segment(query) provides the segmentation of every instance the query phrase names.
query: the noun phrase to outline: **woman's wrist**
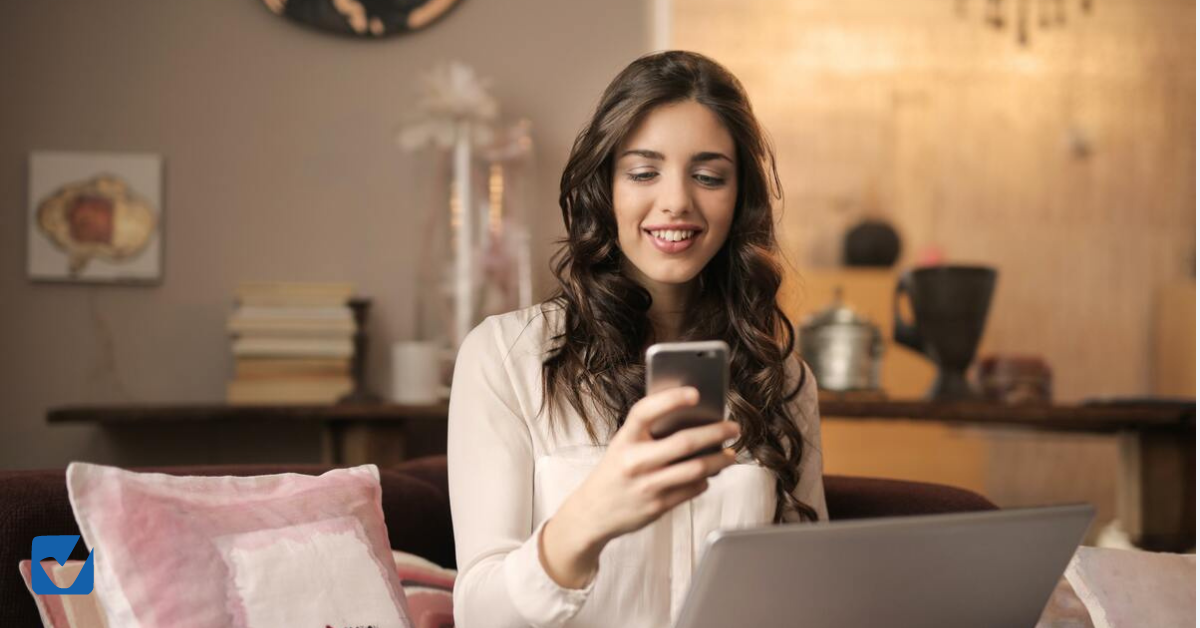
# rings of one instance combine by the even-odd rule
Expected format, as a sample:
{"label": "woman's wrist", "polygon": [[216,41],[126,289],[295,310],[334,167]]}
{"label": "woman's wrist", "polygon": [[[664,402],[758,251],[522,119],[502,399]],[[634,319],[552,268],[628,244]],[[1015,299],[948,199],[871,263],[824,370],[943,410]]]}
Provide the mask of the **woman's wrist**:
{"label": "woman's wrist", "polygon": [[585,522],[574,516],[567,503],[542,527],[539,551],[543,568],[556,583],[565,588],[582,589],[590,582],[599,566],[599,556],[607,541],[602,535],[591,530]]}

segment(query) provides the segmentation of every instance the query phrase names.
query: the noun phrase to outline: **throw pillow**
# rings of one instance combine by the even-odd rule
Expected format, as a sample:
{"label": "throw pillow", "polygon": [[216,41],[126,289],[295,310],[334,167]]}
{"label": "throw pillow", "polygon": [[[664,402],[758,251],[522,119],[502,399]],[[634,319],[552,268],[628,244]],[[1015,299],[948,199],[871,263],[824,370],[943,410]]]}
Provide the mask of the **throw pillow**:
{"label": "throw pillow", "polygon": [[382,511],[378,469],[373,465],[334,470],[319,476],[288,474],[251,477],[187,477],[135,472],[99,465],[72,463],[67,470],[67,493],[86,546],[95,551],[95,591],[111,628],[166,626],[189,628],[302,626],[410,628],[406,599],[394,566]]}
{"label": "throw pillow", "polygon": [[52,582],[61,587],[66,587],[73,583],[85,561],[70,560],[64,565],[59,565],[55,560],[48,560],[35,567],[30,559],[19,562],[19,569],[27,587],[33,597],[45,628],[108,628],[94,592],[86,595],[39,595],[33,592],[32,575],[32,568],[43,568]]}
{"label": "throw pillow", "polygon": [[[415,628],[454,628],[452,594],[456,571],[444,568],[422,557],[399,551],[392,551],[393,559],[407,599],[410,620]],[[46,596],[34,594],[32,588],[31,560],[24,560],[19,563],[20,572],[38,607],[45,628],[107,628],[95,594],[64,596],[58,595]],[[84,561],[72,560],[61,566],[51,560],[43,562],[46,572],[57,585],[66,586],[72,583]]]}

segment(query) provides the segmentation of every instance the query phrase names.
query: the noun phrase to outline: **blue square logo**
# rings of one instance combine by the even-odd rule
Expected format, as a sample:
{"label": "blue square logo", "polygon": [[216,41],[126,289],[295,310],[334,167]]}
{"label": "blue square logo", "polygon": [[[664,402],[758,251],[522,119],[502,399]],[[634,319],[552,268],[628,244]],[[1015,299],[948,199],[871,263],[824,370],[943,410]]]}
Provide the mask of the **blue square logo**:
{"label": "blue square logo", "polygon": [[40,561],[46,559],[53,559],[61,565],[65,565],[72,551],[79,541],[79,535],[63,535],[59,536],[34,536],[32,547],[32,587],[35,594],[42,595],[89,595],[94,589],[94,566],[93,562],[94,552],[90,552],[87,559],[75,581],[68,588],[62,588],[55,584],[46,572]]}

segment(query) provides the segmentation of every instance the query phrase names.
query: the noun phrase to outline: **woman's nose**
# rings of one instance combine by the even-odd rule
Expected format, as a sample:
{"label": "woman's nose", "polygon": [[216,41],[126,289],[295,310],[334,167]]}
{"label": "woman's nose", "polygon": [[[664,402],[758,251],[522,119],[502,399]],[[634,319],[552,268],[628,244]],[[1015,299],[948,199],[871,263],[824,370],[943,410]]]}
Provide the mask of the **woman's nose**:
{"label": "woman's nose", "polygon": [[692,201],[690,191],[684,177],[664,177],[664,185],[660,186],[659,208],[661,212],[675,216],[686,214],[692,210]]}

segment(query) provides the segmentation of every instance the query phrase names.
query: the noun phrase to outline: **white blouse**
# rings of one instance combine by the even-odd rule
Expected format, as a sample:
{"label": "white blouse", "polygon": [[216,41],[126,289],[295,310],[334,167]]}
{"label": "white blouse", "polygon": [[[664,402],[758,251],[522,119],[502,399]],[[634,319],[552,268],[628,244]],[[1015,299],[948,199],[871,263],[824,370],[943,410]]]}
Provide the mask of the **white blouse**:
{"label": "white blouse", "polygon": [[[738,462],[710,478],[707,492],[678,506],[648,526],[613,540],[600,553],[598,572],[584,590],[561,588],[546,573],[538,556],[541,527],[598,463],[606,448],[591,444],[581,419],[567,403],[559,404],[553,433],[548,415],[537,416],[542,400],[541,368],[562,318],[561,308],[551,305],[539,305],[486,319],[466,337],[457,356],[449,408],[448,447],[449,489],[459,572],[453,593],[455,623],[460,628],[520,627],[589,627],[664,628],[674,623],[707,536],[714,530],[771,525],[776,505],[774,474],[742,451]],[[805,439],[800,476],[795,495],[827,519],[822,479],[822,461],[815,380],[809,371],[806,385],[789,409]]]}

